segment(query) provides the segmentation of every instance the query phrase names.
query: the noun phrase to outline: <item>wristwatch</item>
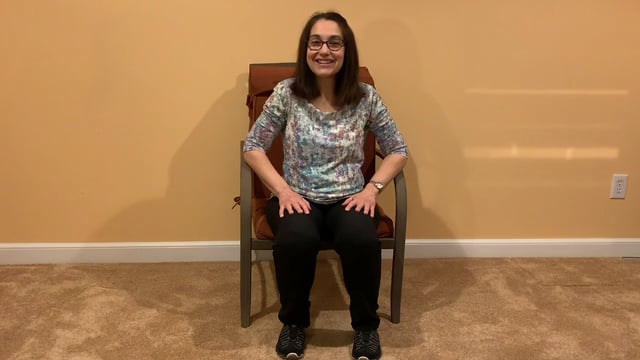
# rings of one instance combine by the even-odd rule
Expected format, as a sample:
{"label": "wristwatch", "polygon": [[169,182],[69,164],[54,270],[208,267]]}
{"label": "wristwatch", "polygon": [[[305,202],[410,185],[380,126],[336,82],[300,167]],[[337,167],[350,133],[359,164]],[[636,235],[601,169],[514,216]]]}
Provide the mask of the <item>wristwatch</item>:
{"label": "wristwatch", "polygon": [[368,183],[370,183],[381,193],[384,188],[384,184],[380,182],[372,180]]}

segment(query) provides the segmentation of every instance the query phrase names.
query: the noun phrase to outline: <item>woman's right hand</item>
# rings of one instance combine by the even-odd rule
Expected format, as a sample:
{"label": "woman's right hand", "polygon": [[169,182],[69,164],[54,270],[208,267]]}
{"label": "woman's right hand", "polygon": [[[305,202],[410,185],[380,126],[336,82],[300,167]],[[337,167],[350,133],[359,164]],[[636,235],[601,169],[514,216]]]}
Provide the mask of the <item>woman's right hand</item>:
{"label": "woman's right hand", "polygon": [[287,211],[290,215],[294,214],[294,211],[300,214],[309,214],[311,207],[308,201],[303,197],[289,188],[277,193],[279,200],[279,215],[281,218],[284,217],[284,212]]}

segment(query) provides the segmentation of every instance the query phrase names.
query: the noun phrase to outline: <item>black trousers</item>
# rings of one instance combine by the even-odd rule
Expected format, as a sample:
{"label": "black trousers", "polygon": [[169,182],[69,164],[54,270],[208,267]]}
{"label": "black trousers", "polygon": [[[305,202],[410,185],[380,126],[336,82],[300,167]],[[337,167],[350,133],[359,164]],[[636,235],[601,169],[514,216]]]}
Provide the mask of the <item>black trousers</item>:
{"label": "black trousers", "polygon": [[369,216],[355,210],[345,211],[341,201],[331,204],[319,204],[311,202],[311,214],[285,214],[284,218],[279,217],[279,200],[274,196],[269,202],[266,210],[267,220],[275,235],[273,255],[281,306],[279,317],[280,321],[285,324],[306,327],[310,326],[310,294],[314,279],[317,256],[322,240],[332,242],[336,251],[340,257],[346,289],[350,297],[350,311],[352,328],[356,330],[372,330],[378,328],[380,321],[377,311],[381,272],[381,246],[376,232],[377,216],[373,219]]}

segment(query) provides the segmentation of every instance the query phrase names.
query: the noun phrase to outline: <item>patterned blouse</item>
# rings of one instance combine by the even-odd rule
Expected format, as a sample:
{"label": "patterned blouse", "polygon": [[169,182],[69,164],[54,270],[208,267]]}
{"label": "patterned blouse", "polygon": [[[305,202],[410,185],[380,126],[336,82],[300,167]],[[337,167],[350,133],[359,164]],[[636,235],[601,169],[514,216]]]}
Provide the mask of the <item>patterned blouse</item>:
{"label": "patterned blouse", "polygon": [[283,133],[283,147],[284,151],[283,172],[284,179],[293,191],[314,202],[326,204],[338,201],[361,191],[365,185],[361,168],[364,161],[364,144],[366,132],[372,130],[383,154],[397,154],[407,157],[407,145],[379,95],[373,87],[364,83],[360,83],[365,94],[357,106],[346,106],[334,112],[322,112],[307,100],[295,96],[290,87],[294,79],[287,79],[277,84],[272,94],[266,102],[263,111],[251,129],[245,141],[243,151],[256,150],[266,152],[271,146],[278,134]]}

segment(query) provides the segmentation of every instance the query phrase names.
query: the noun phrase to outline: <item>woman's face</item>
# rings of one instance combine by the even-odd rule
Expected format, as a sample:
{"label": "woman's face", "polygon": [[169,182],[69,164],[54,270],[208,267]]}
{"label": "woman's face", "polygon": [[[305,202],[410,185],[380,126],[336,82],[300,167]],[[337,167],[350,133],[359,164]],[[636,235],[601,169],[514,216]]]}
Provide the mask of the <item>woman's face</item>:
{"label": "woman's face", "polygon": [[343,64],[345,50],[341,31],[339,25],[333,21],[324,19],[320,19],[312,27],[309,35],[309,39],[307,43],[307,63],[312,72],[318,77],[323,78],[334,77],[340,70]]}

